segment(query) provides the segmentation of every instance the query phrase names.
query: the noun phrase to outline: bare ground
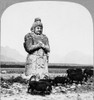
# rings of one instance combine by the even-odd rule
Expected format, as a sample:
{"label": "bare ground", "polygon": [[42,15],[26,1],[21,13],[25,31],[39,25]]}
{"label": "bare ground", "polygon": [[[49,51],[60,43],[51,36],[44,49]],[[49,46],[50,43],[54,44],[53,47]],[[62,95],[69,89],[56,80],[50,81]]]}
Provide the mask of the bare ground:
{"label": "bare ground", "polygon": [[[9,88],[1,88],[1,84],[0,86],[1,98],[1,100],[94,100],[94,83],[89,80],[88,82],[82,85],[78,84],[80,85],[72,85],[65,87],[53,87],[52,92],[50,95],[41,96],[39,95],[32,95],[27,93],[27,84],[23,84],[16,82],[11,85],[9,85]],[[9,78],[10,77],[14,75],[12,74],[8,76],[7,74],[2,74],[4,75],[0,75],[5,78]],[[16,75],[15,73],[15,77],[19,76],[20,75]]]}

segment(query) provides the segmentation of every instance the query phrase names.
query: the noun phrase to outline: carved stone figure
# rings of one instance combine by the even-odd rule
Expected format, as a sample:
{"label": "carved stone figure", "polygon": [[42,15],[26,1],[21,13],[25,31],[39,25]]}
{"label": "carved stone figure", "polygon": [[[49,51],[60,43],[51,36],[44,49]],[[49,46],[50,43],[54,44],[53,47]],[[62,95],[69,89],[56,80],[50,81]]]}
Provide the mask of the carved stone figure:
{"label": "carved stone figure", "polygon": [[31,75],[29,76],[35,75],[37,75],[41,78],[45,76],[43,75],[48,75],[48,67],[49,55],[48,55],[50,51],[50,48],[48,39],[46,35],[42,34],[43,30],[43,24],[41,23],[41,19],[39,18],[35,18],[34,22],[31,28],[31,32],[25,35],[24,40],[24,47],[26,51],[28,54],[26,60],[25,71],[25,75],[27,76]]}

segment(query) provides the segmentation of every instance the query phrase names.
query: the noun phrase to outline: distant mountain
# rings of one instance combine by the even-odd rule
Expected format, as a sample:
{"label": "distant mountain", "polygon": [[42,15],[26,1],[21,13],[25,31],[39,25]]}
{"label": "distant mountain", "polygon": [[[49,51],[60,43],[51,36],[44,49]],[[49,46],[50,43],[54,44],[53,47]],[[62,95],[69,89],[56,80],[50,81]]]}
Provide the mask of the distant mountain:
{"label": "distant mountain", "polygon": [[0,57],[2,62],[19,62],[17,60],[3,55],[0,55],[2,57]]}
{"label": "distant mountain", "polygon": [[71,51],[73,52],[69,52],[64,58],[64,62],[66,63],[70,63],[81,64],[89,64],[93,65],[93,56],[87,55],[79,51]]}
{"label": "distant mountain", "polygon": [[[93,56],[87,55],[79,51],[72,51],[70,52],[62,58],[60,58],[63,65],[64,64],[82,64],[89,65],[93,65]],[[26,57],[20,54],[18,51],[7,46],[5,47],[1,47],[0,61],[1,60],[3,62],[25,62]]]}
{"label": "distant mountain", "polygon": [[5,47],[1,47],[1,52],[0,57],[1,55],[0,59],[1,57],[1,61],[5,62],[9,62],[7,61],[12,62],[25,62],[26,57],[25,57],[18,52],[18,51],[7,46]]}

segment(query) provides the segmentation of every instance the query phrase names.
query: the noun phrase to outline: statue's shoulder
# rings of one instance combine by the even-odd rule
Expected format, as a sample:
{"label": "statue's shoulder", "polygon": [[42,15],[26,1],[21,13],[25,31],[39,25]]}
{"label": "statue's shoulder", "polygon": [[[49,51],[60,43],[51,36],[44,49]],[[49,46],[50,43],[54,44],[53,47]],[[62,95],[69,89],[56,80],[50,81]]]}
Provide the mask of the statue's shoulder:
{"label": "statue's shoulder", "polygon": [[48,41],[48,37],[44,34],[43,35],[43,40]]}
{"label": "statue's shoulder", "polygon": [[25,36],[25,40],[29,38],[33,37],[34,33],[27,33]]}
{"label": "statue's shoulder", "polygon": [[48,37],[44,34],[42,34],[43,38],[47,38]]}
{"label": "statue's shoulder", "polygon": [[26,37],[33,36],[35,34],[33,33],[28,33],[24,36]]}

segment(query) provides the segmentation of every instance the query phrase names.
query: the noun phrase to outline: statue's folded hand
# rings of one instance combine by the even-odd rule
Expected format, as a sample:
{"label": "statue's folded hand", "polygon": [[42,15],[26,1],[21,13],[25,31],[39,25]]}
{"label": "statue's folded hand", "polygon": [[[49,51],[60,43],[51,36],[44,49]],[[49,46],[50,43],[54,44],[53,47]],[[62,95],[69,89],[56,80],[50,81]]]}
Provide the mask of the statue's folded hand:
{"label": "statue's folded hand", "polygon": [[40,40],[38,43],[40,47],[44,47],[44,45]]}

